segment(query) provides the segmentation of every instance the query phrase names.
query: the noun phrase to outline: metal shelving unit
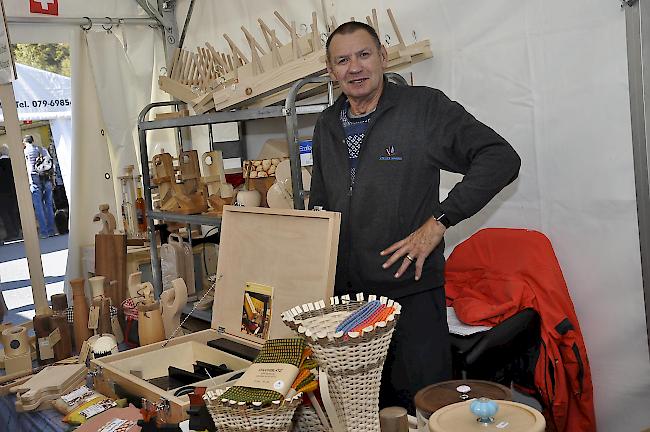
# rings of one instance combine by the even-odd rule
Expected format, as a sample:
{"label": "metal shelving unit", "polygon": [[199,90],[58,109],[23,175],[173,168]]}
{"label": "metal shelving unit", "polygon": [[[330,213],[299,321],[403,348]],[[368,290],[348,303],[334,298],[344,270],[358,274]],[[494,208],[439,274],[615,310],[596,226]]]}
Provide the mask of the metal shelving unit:
{"label": "metal shelving unit", "polygon": [[[151,244],[155,244],[154,220],[161,220],[200,225],[220,227],[221,218],[199,215],[186,215],[169,212],[154,211],[152,207],[151,187],[146,131],[173,128],[179,129],[178,137],[182,145],[182,135],[179,128],[186,127],[255,120],[269,118],[285,118],[291,168],[294,209],[304,209],[305,192],[303,188],[301,171],[300,152],[298,137],[298,115],[319,113],[335,102],[333,85],[329,77],[308,77],[297,81],[291,86],[284,106],[274,106],[252,109],[243,109],[208,113],[201,115],[156,121],[146,121],[147,116],[151,110],[157,107],[173,106],[177,108],[185,103],[178,101],[150,103],[140,113],[138,119],[138,127],[142,172],[148,224],[148,233]],[[315,83],[328,84],[328,103],[308,105],[296,105],[298,94],[305,85]],[[154,247],[151,250],[151,263],[155,293],[159,295],[162,288],[162,277],[160,260],[158,249]],[[389,72],[384,75],[391,81],[404,85],[408,85],[405,79],[397,73]],[[210,138],[213,133],[210,127]]]}
{"label": "metal shelving unit", "polygon": [[[150,103],[140,113],[138,119],[138,129],[143,183],[148,223],[148,234],[151,244],[155,244],[154,220],[161,220],[200,225],[205,225],[219,227],[222,220],[218,217],[199,215],[185,215],[171,212],[155,211],[152,206],[152,191],[146,131],[173,128],[179,129],[179,139],[183,144],[180,128],[186,127],[255,120],[269,118],[286,118],[287,131],[291,168],[294,208],[304,209],[304,192],[302,182],[298,136],[298,115],[319,113],[333,103],[333,87],[329,77],[309,77],[296,82],[290,89],[285,106],[274,106],[252,109],[241,109],[229,111],[215,112],[200,115],[155,121],[147,121],[146,118],[151,110],[158,107],[175,106],[177,110],[183,102],[178,101]],[[323,83],[328,85],[328,103],[311,105],[296,105],[297,96],[302,87],[311,83]],[[162,277],[159,250],[153,246],[151,250],[151,263],[155,293],[159,295],[162,288]]]}

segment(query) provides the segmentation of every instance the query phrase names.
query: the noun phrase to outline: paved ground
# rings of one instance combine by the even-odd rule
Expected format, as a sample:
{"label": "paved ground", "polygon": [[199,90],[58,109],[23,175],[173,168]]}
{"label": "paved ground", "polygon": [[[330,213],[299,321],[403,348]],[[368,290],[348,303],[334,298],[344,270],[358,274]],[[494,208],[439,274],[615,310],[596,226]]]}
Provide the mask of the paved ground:
{"label": "paved ground", "polygon": [[[24,242],[21,240],[0,245],[0,286],[8,311],[5,315],[4,322],[20,323],[32,319],[35,314],[27,261],[25,255]],[[68,234],[39,240],[48,300],[53,294],[63,293],[65,273],[68,253]]]}

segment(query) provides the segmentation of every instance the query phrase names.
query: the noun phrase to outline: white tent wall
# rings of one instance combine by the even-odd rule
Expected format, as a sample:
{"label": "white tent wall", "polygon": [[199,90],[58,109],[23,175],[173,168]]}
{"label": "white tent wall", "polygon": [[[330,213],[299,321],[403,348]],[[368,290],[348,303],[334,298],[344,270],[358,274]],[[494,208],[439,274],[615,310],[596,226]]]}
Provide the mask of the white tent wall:
{"label": "white tent wall", "polygon": [[63,180],[66,191],[72,190],[71,175],[72,147],[72,122],[70,118],[64,118],[62,119],[55,119],[50,121],[50,125],[53,139],[56,144],[56,148],[58,160],[60,167]]}
{"label": "white tent wall", "polygon": [[[77,28],[76,35],[71,44],[73,87],[73,147],[71,164],[72,168],[73,188],[69,191],[70,211],[69,219],[71,228],[68,243],[68,258],[65,281],[82,276],[81,254],[80,247],[94,243],[94,234],[99,231],[92,221],[93,217],[98,211],[98,204],[115,202],[115,192],[112,178],[106,178],[106,174],[111,175],[112,169],[104,123],[102,120],[100,103],[97,95],[95,82],[91,71],[90,58],[85,33]],[[65,291],[69,292],[67,282]]]}
{"label": "white tent wall", "polygon": [[105,31],[97,32],[86,32],[86,38],[97,92],[110,143],[113,180],[117,194],[114,208],[119,208],[121,201],[119,194],[121,187],[118,177],[124,174],[124,166],[133,165],[140,171],[140,162],[137,132],[137,121],[140,110],[151,101],[152,80],[157,80],[158,72],[154,66],[164,61],[162,40],[159,32],[142,32],[136,28],[123,28],[110,34]]}
{"label": "white tent wall", "polygon": [[[396,38],[384,9],[391,7],[406,41],[430,39],[434,58],[411,67],[415,84],[438,87],[508,139],[520,154],[523,161],[519,179],[476,216],[447,232],[448,251],[477,230],[485,226],[524,227],[541,231],[550,238],[564,272],[586,342],[592,372],[598,425],[600,431],[635,431],[650,426],[650,365],[642,284],[634,181],[624,15],[617,2],[608,0],[544,1],[471,0],[460,2],[454,0],[371,1],[342,2],[327,0],[328,15],[334,15],[339,24],[352,16],[364,21],[373,7],[378,10],[382,40],[387,32],[395,42]],[[275,30],[282,41],[288,41],[287,32],[272,14],[274,10],[300,24],[310,24],[313,9],[319,13],[320,31],[324,31],[320,1],[282,1],[228,0],[196,3],[185,44],[190,50],[207,42],[226,52],[227,45],[221,34],[228,33],[245,53],[250,51],[239,26],[243,25],[263,41],[255,20],[260,17]],[[181,29],[190,0],[178,1],[177,19]],[[460,177],[445,174],[442,187],[448,190]]]}

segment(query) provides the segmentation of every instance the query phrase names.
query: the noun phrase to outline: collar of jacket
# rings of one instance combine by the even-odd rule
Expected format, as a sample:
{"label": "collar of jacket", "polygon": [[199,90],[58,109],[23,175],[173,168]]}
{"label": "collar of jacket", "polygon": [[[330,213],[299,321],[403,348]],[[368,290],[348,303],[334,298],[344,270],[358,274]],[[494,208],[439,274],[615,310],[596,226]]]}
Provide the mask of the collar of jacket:
{"label": "collar of jacket", "polygon": [[[388,81],[388,80],[384,75],[384,85],[380,99],[376,108],[374,118],[377,118],[380,114],[389,109],[397,103],[398,95],[397,84]],[[339,115],[347,98],[346,94],[341,94],[332,106],[326,109],[323,113],[323,120],[331,126],[341,125]]]}

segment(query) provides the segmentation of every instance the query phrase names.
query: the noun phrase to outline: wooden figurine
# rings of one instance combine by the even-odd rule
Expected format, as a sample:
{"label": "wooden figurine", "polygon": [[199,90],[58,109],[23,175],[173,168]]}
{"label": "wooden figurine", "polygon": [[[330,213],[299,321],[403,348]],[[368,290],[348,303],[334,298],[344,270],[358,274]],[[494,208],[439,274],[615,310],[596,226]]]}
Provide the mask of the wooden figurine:
{"label": "wooden figurine", "polygon": [[79,278],[70,280],[70,284],[73,292],[73,320],[75,343],[76,350],[79,351],[84,341],[85,341],[92,335],[88,327],[89,309],[84,290],[84,279]]}
{"label": "wooden figurine", "polygon": [[199,187],[201,175],[199,166],[198,153],[195,149],[190,151],[182,151],[179,158],[179,163],[181,174],[181,179],[183,183],[185,193],[189,195],[195,193],[199,192]]}
{"label": "wooden figurine", "polygon": [[102,225],[102,230],[97,234],[114,234],[116,227],[116,220],[113,214],[109,213],[109,208],[110,208],[108,204],[100,204],[99,207],[100,212],[96,214],[93,218],[93,222],[101,221]]}
{"label": "wooden figurine", "polygon": [[162,211],[174,212],[184,214],[191,214],[202,213],[208,209],[208,205],[205,197],[198,188],[198,182],[193,182],[197,185],[197,190],[188,194],[183,185],[176,182],[175,169],[173,165],[173,160],[170,154],[166,153],[162,153],[154,156],[152,162],[153,170],[152,183],[158,185],[159,207]]}
{"label": "wooden figurine", "polygon": [[[172,335],[180,325],[180,315],[183,308],[186,305],[188,296],[188,290],[183,278],[178,278],[172,281],[172,288],[162,292],[160,296],[160,302],[162,306],[162,316],[165,332],[165,337],[169,339]],[[176,335],[179,335],[177,331]]]}
{"label": "wooden figurine", "polygon": [[202,155],[203,181],[207,185],[208,197],[208,202],[210,206],[212,214],[221,215],[224,205],[232,204],[233,200],[234,192],[232,185],[228,184],[226,180],[223,162],[222,151],[214,151],[207,152]]}
{"label": "wooden figurine", "polygon": [[151,182],[158,187],[158,201],[154,203],[156,207],[163,208],[172,198],[172,183],[175,183],[175,175],[172,156],[168,153],[162,153],[152,157],[151,168]]}

